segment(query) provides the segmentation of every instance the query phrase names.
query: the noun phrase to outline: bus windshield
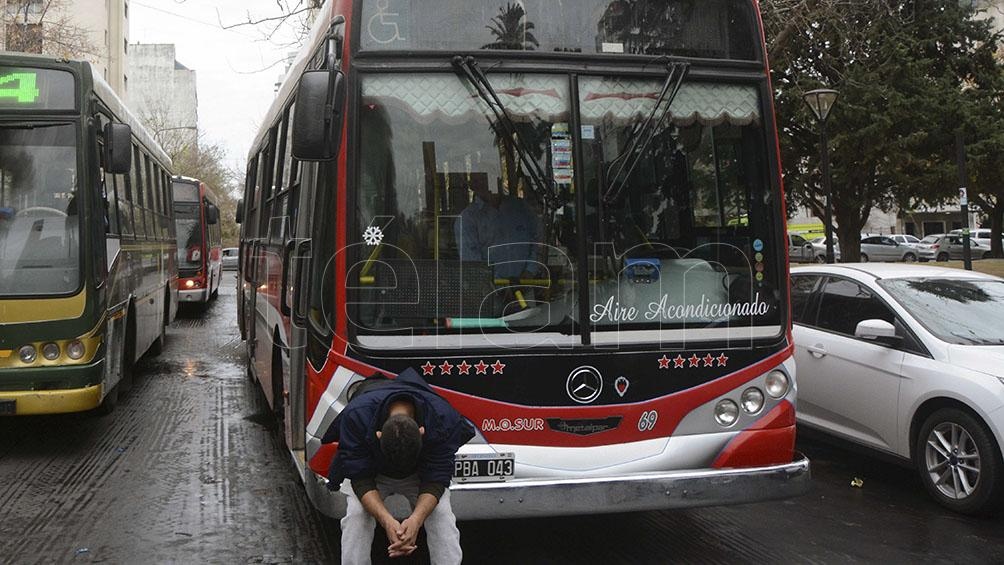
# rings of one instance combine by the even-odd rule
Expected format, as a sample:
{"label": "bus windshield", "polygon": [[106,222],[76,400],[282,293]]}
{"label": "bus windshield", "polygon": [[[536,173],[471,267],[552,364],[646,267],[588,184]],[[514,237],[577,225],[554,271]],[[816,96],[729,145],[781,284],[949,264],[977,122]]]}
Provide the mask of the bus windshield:
{"label": "bus windshield", "polygon": [[[362,80],[360,187],[356,204],[358,225],[356,261],[348,271],[349,285],[356,293],[356,324],[362,333],[395,332],[557,333],[571,335],[586,310],[592,329],[671,329],[770,326],[780,332],[780,244],[773,235],[777,203],[768,181],[765,139],[758,89],[748,85],[686,82],[668,110],[654,107],[664,81],[583,76],[579,81],[582,165],[576,170],[568,76],[494,73],[487,79],[506,112],[492,109],[486,96],[455,74],[393,74],[365,75]],[[588,292],[580,293],[579,271],[588,271]],[[578,196],[575,181],[583,182],[584,198]],[[652,139],[646,144],[633,143],[639,137]]]}
{"label": "bus windshield", "polygon": [[753,60],[757,58],[757,41],[754,12],[750,1],[720,0],[578,0],[571,2],[547,0],[364,0],[360,40],[362,50],[393,51],[435,50],[458,52],[481,50],[508,50],[596,54],[668,55],[722,59]]}
{"label": "bus windshield", "polygon": [[76,142],[75,126],[63,124],[19,122],[0,125],[0,296],[21,296],[67,294],[79,288],[79,244],[81,204],[78,200]]}
{"label": "bus windshield", "polygon": [[175,204],[175,217],[177,244],[178,269],[187,271],[200,269],[203,264],[203,231],[200,216],[200,208],[198,204],[183,204]]}

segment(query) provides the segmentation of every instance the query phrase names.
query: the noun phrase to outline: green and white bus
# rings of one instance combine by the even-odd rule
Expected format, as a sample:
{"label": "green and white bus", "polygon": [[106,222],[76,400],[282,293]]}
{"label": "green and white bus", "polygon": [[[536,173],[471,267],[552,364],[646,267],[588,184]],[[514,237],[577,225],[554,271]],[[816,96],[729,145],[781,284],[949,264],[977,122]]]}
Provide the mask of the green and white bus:
{"label": "green and white bus", "polygon": [[171,160],[89,63],[20,54],[0,53],[0,415],[53,414],[91,410],[111,411],[121,392],[131,387],[133,364],[145,352],[157,353],[164,344],[166,328],[177,310],[176,244],[171,191]]}

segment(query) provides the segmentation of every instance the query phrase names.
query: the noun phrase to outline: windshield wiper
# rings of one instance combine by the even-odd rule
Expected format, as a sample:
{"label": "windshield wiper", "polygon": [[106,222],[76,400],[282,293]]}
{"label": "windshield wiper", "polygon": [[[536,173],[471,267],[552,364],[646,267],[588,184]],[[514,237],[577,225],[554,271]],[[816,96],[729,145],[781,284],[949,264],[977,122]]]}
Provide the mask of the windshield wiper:
{"label": "windshield wiper", "polygon": [[471,56],[463,57],[458,55],[452,59],[452,63],[459,72],[474,88],[478,95],[491,109],[496,119],[492,126],[500,134],[512,140],[518,157],[538,194],[550,208],[555,207],[556,197],[549,184],[545,179],[547,175],[536,160],[532,158],[526,145],[507,110],[475,58]]}
{"label": "windshield wiper", "polygon": [[628,148],[611,162],[610,169],[619,162],[620,166],[610,178],[607,188],[603,196],[603,200],[607,205],[615,202],[623,192],[633,171],[641,161],[643,155],[669,115],[669,110],[683,83],[689,71],[690,65],[684,62],[674,62],[667,64],[668,74],[661,91],[651,112],[640,128],[635,131],[634,135],[630,138]]}

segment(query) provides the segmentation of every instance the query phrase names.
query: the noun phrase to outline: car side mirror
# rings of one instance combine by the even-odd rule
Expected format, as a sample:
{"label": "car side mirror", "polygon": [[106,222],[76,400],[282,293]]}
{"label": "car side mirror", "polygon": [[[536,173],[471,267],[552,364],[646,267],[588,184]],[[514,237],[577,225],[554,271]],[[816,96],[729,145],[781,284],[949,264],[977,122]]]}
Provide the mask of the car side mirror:
{"label": "car side mirror", "polygon": [[859,322],[855,330],[855,336],[862,339],[872,341],[883,341],[898,340],[902,337],[898,335],[894,325],[884,320],[876,319],[870,319]]}
{"label": "car side mirror", "polygon": [[107,123],[104,129],[105,155],[105,172],[111,174],[127,174],[131,171],[132,155],[131,128],[128,124],[116,123]]}
{"label": "car side mirror", "polygon": [[236,224],[240,225],[243,221],[244,211],[244,199],[239,199],[236,206],[235,219]]}
{"label": "car side mirror", "polygon": [[304,72],[300,79],[296,94],[293,127],[292,154],[297,159],[304,161],[329,161],[335,158],[339,149],[339,142],[344,113],[343,109],[346,91],[344,76],[339,70],[313,70]]}

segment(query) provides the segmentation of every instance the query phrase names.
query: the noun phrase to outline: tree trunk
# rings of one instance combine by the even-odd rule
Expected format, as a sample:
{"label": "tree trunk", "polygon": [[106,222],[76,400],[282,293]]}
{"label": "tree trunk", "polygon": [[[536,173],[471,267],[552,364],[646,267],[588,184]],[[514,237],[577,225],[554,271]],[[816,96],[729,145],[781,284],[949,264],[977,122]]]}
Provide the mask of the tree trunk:
{"label": "tree trunk", "polygon": [[994,258],[1004,258],[1004,244],[1002,244],[1002,229],[1004,229],[1004,203],[1003,199],[999,199],[997,205],[990,210],[991,222],[991,253]]}
{"label": "tree trunk", "polygon": [[844,263],[857,262],[861,261],[860,233],[865,221],[859,215],[852,213],[843,213],[840,209],[835,207],[834,214],[837,226],[836,230],[840,252],[840,262]]}

